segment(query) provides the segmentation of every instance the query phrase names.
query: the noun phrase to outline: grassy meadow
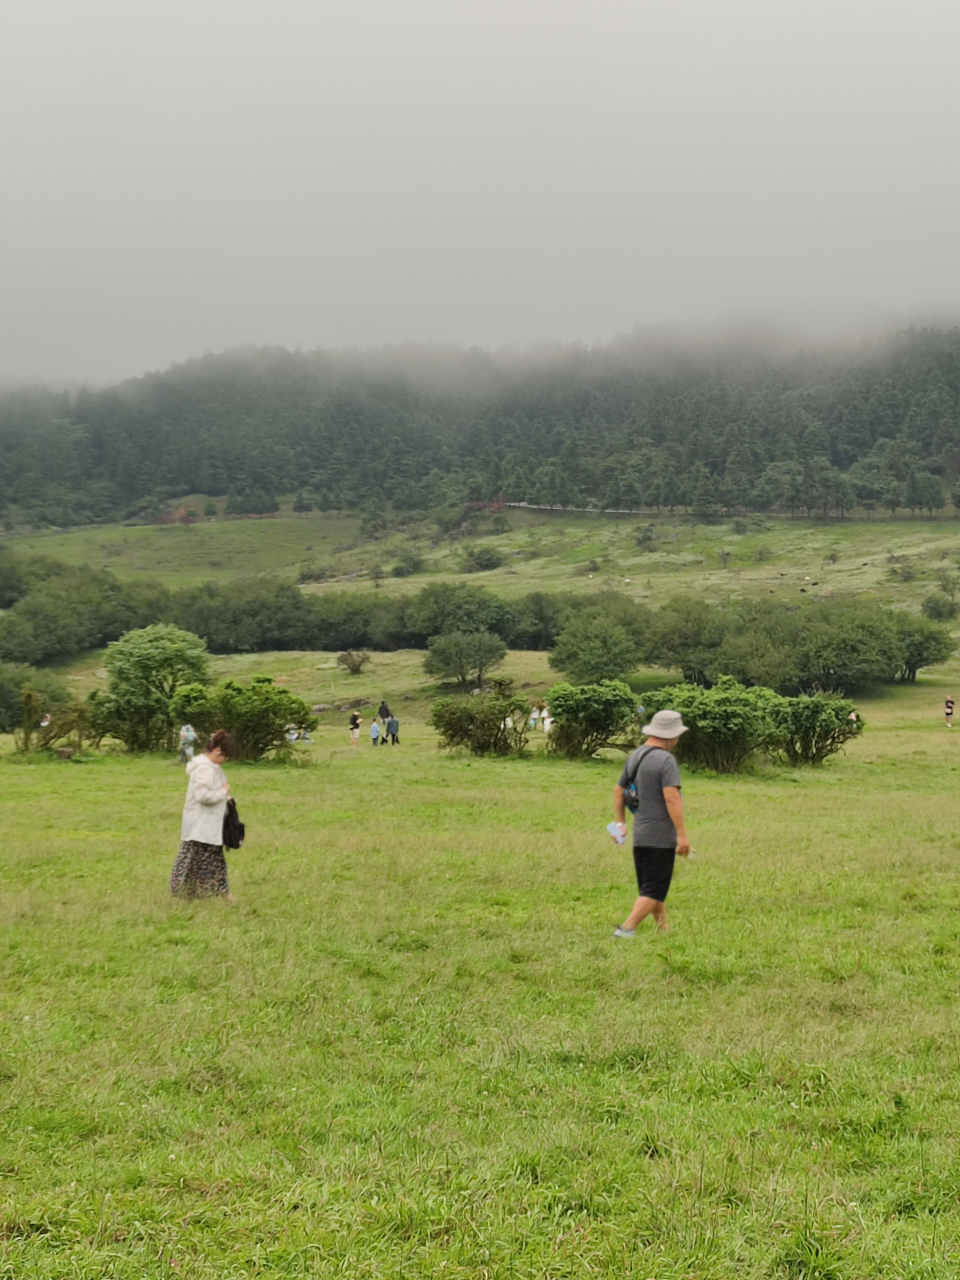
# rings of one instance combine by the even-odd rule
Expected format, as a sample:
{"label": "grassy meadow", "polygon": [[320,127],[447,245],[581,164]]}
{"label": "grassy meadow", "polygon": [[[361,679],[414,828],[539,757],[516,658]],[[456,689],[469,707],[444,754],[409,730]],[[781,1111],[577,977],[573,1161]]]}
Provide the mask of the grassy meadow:
{"label": "grassy meadow", "polygon": [[[276,519],[215,519],[190,525],[93,526],[65,532],[53,531],[4,539],[15,550],[110,570],[123,579],[155,578],[173,587],[267,573],[294,582],[303,569],[326,570],[330,580],[306,585],[307,592],[380,590],[388,594],[416,592],[430,582],[466,580],[487,586],[508,598],[534,590],[587,592],[609,586],[657,606],[676,593],[689,592],[711,599],[774,593],[792,599],[838,592],[866,592],[883,602],[916,605],[936,587],[940,569],[956,570],[960,551],[960,521],[951,517],[840,522],[777,518],[697,525],[682,517],[615,517],[581,513],[511,509],[504,513],[505,532],[491,533],[491,519],[480,517],[445,535],[430,521],[413,519],[403,528],[376,534],[362,530],[358,519],[311,513],[294,516],[287,506]],[[461,570],[468,547],[498,550],[504,562],[501,568],[464,577]],[[398,579],[390,574],[404,550],[413,550],[425,560],[426,572]],[[202,510],[203,498],[183,500]]]}
{"label": "grassy meadow", "polygon": [[[762,766],[737,779],[687,773],[683,790],[698,860],[679,867],[670,899],[671,933],[616,943],[611,934],[635,895],[630,858],[604,835],[619,761],[473,760],[439,753],[424,717],[431,693],[417,654],[380,655],[358,679],[339,674],[329,653],[219,658],[221,672],[268,672],[319,701],[387,694],[401,718],[401,747],[349,747],[342,713],[328,713],[298,765],[230,769],[249,840],[229,861],[235,904],[171,902],[166,883],[178,839],[184,773],[163,757],[24,762],[3,744],[0,1057],[0,1276],[22,1279],[174,1277],[636,1277],[640,1280],[860,1280],[867,1277],[954,1277],[960,1270],[960,821],[960,730],[945,731],[939,705],[960,683],[960,662],[860,701],[867,732],[819,771]],[[506,670],[535,689],[552,681],[543,654],[511,654]],[[81,690],[100,680],[95,654],[69,671]],[[947,524],[915,527],[919,538],[956,536]]]}

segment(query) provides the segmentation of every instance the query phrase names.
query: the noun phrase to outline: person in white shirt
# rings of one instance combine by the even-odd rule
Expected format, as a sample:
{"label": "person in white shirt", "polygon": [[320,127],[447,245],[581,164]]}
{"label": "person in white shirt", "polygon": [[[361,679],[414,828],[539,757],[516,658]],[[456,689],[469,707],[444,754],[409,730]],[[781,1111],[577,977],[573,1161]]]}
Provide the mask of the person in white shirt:
{"label": "person in white shirt", "polygon": [[218,730],[208,739],[205,752],[187,764],[186,771],[189,779],[181,826],[181,842],[170,877],[171,895],[188,898],[219,896],[231,903],[223,845],[223,822],[230,790],[222,765],[235,754],[234,742],[224,730]]}

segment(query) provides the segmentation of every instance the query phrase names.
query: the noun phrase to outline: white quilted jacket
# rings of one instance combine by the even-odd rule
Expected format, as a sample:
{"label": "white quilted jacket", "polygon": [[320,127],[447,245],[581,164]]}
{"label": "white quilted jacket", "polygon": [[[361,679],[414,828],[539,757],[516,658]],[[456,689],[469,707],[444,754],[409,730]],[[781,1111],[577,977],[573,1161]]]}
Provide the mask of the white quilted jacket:
{"label": "white quilted jacket", "polygon": [[205,755],[200,755],[185,766],[189,781],[183,812],[181,831],[181,840],[199,841],[206,844],[222,846],[222,830],[228,792],[224,771]]}

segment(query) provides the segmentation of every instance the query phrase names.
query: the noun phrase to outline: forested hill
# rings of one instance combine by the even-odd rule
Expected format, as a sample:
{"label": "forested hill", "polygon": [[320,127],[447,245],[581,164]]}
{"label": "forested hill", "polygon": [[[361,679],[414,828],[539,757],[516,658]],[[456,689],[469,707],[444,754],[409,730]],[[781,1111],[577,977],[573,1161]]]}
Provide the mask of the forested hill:
{"label": "forested hill", "polygon": [[324,509],[361,509],[390,502],[398,509],[426,509],[463,501],[498,498],[553,504],[616,507],[688,506],[700,514],[730,508],[841,512],[854,508],[939,509],[960,480],[960,329],[910,331],[868,348],[784,354],[730,344],[707,350],[629,341],[520,358],[422,347],[358,355],[261,349],[211,355],[104,390],[57,394],[36,388],[0,396],[0,511],[8,525],[26,520],[64,525],[134,514],[151,503],[189,493],[232,494],[233,511],[271,510],[277,494],[296,493]]}

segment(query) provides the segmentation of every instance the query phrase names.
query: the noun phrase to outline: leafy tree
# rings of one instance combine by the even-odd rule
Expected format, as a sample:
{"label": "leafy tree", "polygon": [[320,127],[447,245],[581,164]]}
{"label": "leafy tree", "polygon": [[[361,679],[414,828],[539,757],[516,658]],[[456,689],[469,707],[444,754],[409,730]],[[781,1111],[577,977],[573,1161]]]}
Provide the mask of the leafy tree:
{"label": "leafy tree", "polygon": [[897,510],[905,504],[904,486],[894,479],[888,478],[881,483],[881,504],[890,511],[892,517],[896,516]]}
{"label": "leafy tree", "polygon": [[674,597],[653,617],[650,627],[640,643],[642,659],[666,668],[680,668],[686,682],[702,684],[708,681],[708,671],[713,670],[717,653],[723,643],[728,626],[720,610],[698,598],[690,597]]}
{"label": "leafy tree", "polygon": [[218,513],[218,509],[215,502],[209,498],[204,502],[203,513],[205,517],[216,517]]}
{"label": "leafy tree", "polygon": [[27,665],[0,663],[0,733],[12,733],[18,726],[22,718],[22,690],[30,688],[39,699],[37,721],[46,712],[60,711],[70,705],[71,695],[62,681],[49,671],[39,671]]}
{"label": "leafy tree", "polygon": [[291,748],[286,729],[291,725],[298,730],[312,730],[318,722],[305,701],[287,690],[276,686],[270,677],[257,676],[247,686],[230,678],[211,688],[199,683],[188,685],[178,690],[172,701],[172,713],[177,723],[190,722],[203,736],[223,727],[234,739],[238,761],[253,762],[272,754],[275,758],[289,755]]}
{"label": "leafy tree", "polygon": [[467,632],[490,631],[506,639],[513,624],[513,612],[508,606],[485,588],[466,583],[436,583],[425,587],[405,606],[404,615],[405,644],[424,646],[430,637],[454,631]]}
{"label": "leafy tree", "polygon": [[850,701],[830,694],[820,693],[812,696],[806,695],[772,700],[769,709],[772,731],[769,743],[772,749],[780,753],[793,765],[820,765],[828,756],[840,751],[846,742],[862,733],[865,724]]}
{"label": "leafy tree", "polygon": [[11,554],[6,549],[0,548],[0,609],[8,609],[25,594],[28,587],[28,580],[22,564]]}
{"label": "leafy tree", "polygon": [[352,676],[361,674],[363,667],[369,663],[371,659],[370,654],[363,650],[346,650],[338,655],[337,664],[345,668]]}
{"label": "leafy tree", "polygon": [[108,646],[103,662],[109,677],[108,693],[92,693],[90,700],[90,718],[101,738],[107,734],[116,737],[130,750],[136,752],[173,749],[177,724],[172,702],[179,689],[191,683],[204,684],[209,680],[207,650],[201,639],[170,624],[157,624],[128,634]]}
{"label": "leafy tree", "polygon": [[647,714],[652,715],[660,710],[669,709],[680,712],[689,732],[681,736],[676,751],[679,759],[724,773],[740,771],[756,752],[768,746],[772,739],[771,710],[778,700],[778,695],[762,687],[746,688],[730,677],[722,676],[709,690],[693,683],[663,688],[645,696],[644,701]]}
{"label": "leafy tree", "polygon": [[860,606],[853,602],[837,602],[828,610],[811,610],[796,638],[794,656],[800,690],[851,690],[872,682],[895,680],[902,663],[902,647],[891,613],[880,609]]}
{"label": "leafy tree", "polygon": [[918,617],[908,614],[894,614],[893,619],[895,632],[901,647],[899,663],[897,670],[897,679],[904,682],[913,682],[921,668],[942,663],[956,652],[956,643],[945,629],[926,617]]}
{"label": "leafy tree", "polygon": [[561,630],[569,598],[551,595],[543,592],[531,592],[517,603],[508,639],[511,648],[543,651],[553,647]]}
{"label": "leafy tree", "polygon": [[293,501],[292,508],[295,513],[305,513],[313,510],[313,502],[309,499],[305,497],[302,490],[298,490]]}
{"label": "leafy tree", "polygon": [[562,683],[556,685],[548,692],[547,699],[554,722],[548,741],[549,748],[571,759],[589,758],[603,747],[616,747],[628,751],[637,743],[637,725],[635,715],[635,698],[629,686],[618,680],[603,680],[598,683],[578,686]]}
{"label": "leafy tree", "polygon": [[496,549],[489,547],[481,547],[468,549],[462,568],[462,572],[469,573],[488,571],[501,567],[504,562],[504,558]]}
{"label": "leafy tree", "polygon": [[467,692],[473,684],[482,688],[486,673],[503,662],[508,648],[499,637],[487,632],[464,632],[456,631],[433,637],[429,644],[429,651],[422,667],[427,674],[438,676],[443,679],[455,679],[463,692]]}
{"label": "leafy tree", "polygon": [[693,516],[697,521],[710,522],[718,519],[721,513],[720,492],[717,478],[711,475],[702,464],[696,464],[691,482],[689,506]]}
{"label": "leafy tree", "polygon": [[475,755],[519,755],[524,752],[527,741],[527,728],[531,707],[529,701],[515,695],[510,681],[498,681],[494,692],[472,697],[457,697],[437,700],[432,706],[430,722],[440,736],[440,746],[449,749],[465,749]]}
{"label": "leafy tree", "polygon": [[602,681],[619,680],[637,666],[637,647],[624,628],[606,616],[589,614],[571,617],[557,638],[556,644],[549,657],[549,666],[565,672],[575,681],[587,684],[596,684]]}
{"label": "leafy tree", "polygon": [[942,591],[937,591],[927,596],[922,603],[921,607],[924,617],[936,622],[947,622],[956,618],[960,609],[954,599]]}
{"label": "leafy tree", "polygon": [[244,486],[237,489],[230,489],[225,506],[225,514],[230,515],[257,514],[271,514],[279,511],[279,503],[274,493],[268,489],[254,486],[250,487]]}
{"label": "leafy tree", "polygon": [[397,563],[391,571],[392,576],[400,578],[424,572],[425,567],[425,561],[422,555],[409,548],[402,552]]}

